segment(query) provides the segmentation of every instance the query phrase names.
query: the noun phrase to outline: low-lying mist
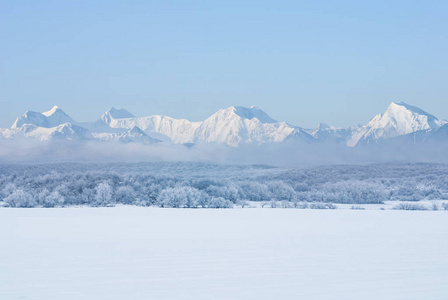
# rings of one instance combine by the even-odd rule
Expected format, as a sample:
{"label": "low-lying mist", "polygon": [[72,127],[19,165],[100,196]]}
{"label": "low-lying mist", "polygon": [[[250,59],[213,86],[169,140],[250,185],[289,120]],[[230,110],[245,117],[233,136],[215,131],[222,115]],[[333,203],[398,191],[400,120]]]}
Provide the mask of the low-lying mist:
{"label": "low-lying mist", "polygon": [[288,141],[281,143],[266,144],[260,145],[248,144],[235,148],[220,144],[200,143],[193,145],[186,145],[166,143],[165,142],[147,145],[135,143],[103,142],[79,140],[62,140],[40,141],[25,139],[18,139],[14,140],[3,140],[0,144],[0,163],[35,163],[58,162],[126,162],[149,161],[196,161],[237,164],[266,164],[291,167],[339,164],[360,164],[398,162],[423,162],[448,163],[447,153],[448,143],[432,143],[410,144],[391,143],[387,144],[376,144],[354,147],[348,147],[342,144],[323,144]]}

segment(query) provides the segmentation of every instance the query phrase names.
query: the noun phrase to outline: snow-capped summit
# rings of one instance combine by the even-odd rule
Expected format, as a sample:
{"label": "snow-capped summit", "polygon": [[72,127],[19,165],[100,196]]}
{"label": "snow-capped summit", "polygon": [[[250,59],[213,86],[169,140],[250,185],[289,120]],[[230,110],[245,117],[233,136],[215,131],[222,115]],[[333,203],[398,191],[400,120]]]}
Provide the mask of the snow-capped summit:
{"label": "snow-capped summit", "polygon": [[436,130],[445,123],[439,120],[434,116],[417,107],[409,105],[403,102],[392,102],[383,114],[380,114],[374,117],[367,125],[363,127],[363,130],[359,131],[358,136],[354,136],[353,144],[362,143],[371,143],[376,141],[395,137],[421,131],[429,131]]}
{"label": "snow-capped summit", "polygon": [[277,121],[273,119],[262,110],[257,107],[253,106],[249,107],[250,108],[239,106],[232,106],[227,109],[221,111],[223,111],[227,113],[233,113],[238,116],[245,119],[252,119],[256,118],[257,119],[262,123],[277,123]]}
{"label": "snow-capped summit", "polygon": [[11,128],[13,129],[21,127],[25,124],[34,125],[40,127],[51,128],[66,123],[77,123],[61,109],[57,106],[55,106],[50,110],[42,113],[31,111],[26,111],[25,114],[18,118],[17,118]]}
{"label": "snow-capped summit", "polygon": [[397,102],[399,103],[392,102],[385,112],[384,117],[389,118],[389,122],[393,122],[393,120],[397,120],[397,122],[400,122],[408,128],[401,128],[407,131],[412,131],[431,129],[437,129],[441,126],[441,122],[434,116],[428,113],[417,107],[409,105],[403,102]]}
{"label": "snow-capped summit", "polygon": [[232,106],[226,109],[221,109],[205,120],[201,122],[193,122],[183,119],[175,119],[167,116],[155,115],[144,117],[131,117],[127,114],[116,114],[117,110],[110,110],[103,115],[102,122],[112,128],[119,129],[132,129],[135,125],[144,132],[162,140],[168,138],[174,143],[186,143],[205,142],[222,143],[232,146],[237,146],[242,143],[257,143],[280,142],[284,141],[291,133],[295,132],[299,139],[306,134],[306,140],[313,139],[307,133],[295,130],[298,128],[282,122],[278,122],[270,117],[260,109],[256,107]]}
{"label": "snow-capped summit", "polygon": [[244,144],[280,143],[285,141],[318,143],[327,144],[338,144],[342,143],[352,146],[363,144],[375,143],[379,141],[392,139],[398,143],[406,140],[415,143],[419,142],[441,140],[446,141],[448,134],[448,122],[439,120],[434,116],[417,107],[401,102],[389,104],[385,112],[374,117],[368,124],[345,128],[336,128],[320,122],[315,129],[305,129],[282,122],[276,121],[263,111],[255,106],[250,107],[232,106],[225,109],[221,109],[203,121],[194,122],[184,119],[177,119],[162,115],[152,115],[144,117],[136,117],[124,109],[109,108],[98,121],[81,123],[76,122],[57,106],[43,113],[30,111],[18,118],[10,129],[0,129],[0,138],[11,139],[16,137],[35,138],[41,140],[57,138],[61,139],[90,139],[106,141],[135,142],[150,144],[159,141],[170,142],[180,144],[191,144],[199,142],[217,143],[235,147]]}
{"label": "snow-capped summit", "polygon": [[90,133],[86,129],[79,126],[68,123],[64,123],[53,127],[43,127],[31,124],[24,124],[18,128],[5,129],[1,132],[3,137],[8,139],[23,138],[30,138],[42,141],[53,139],[64,139],[68,140],[81,139],[88,139],[92,137]]}
{"label": "snow-capped summit", "polygon": [[316,130],[319,131],[323,130],[327,130],[331,128],[330,126],[324,123],[319,122],[317,127]]}
{"label": "snow-capped summit", "polygon": [[115,119],[120,119],[135,118],[135,116],[126,110],[122,108],[116,109],[113,107],[112,107],[104,113],[101,117],[101,119],[104,123],[109,124]]}
{"label": "snow-capped summit", "polygon": [[221,109],[211,116],[210,118],[214,117],[223,120],[228,120],[234,118],[248,119],[249,120],[256,119],[262,123],[277,123],[277,121],[273,119],[262,110],[257,107],[253,106],[249,107],[237,106],[232,106],[226,109]]}
{"label": "snow-capped summit", "polygon": [[293,132],[295,128],[283,122],[278,122],[271,118],[259,108],[253,107],[248,108],[239,106],[232,106],[228,108],[220,110],[202,122],[202,123],[195,132],[195,140],[217,143],[223,143],[232,146],[237,146],[243,143],[255,143],[280,142]]}
{"label": "snow-capped summit", "polygon": [[59,106],[55,105],[51,110],[44,112],[42,112],[42,116],[43,115],[47,117],[56,116],[68,116]]}
{"label": "snow-capped summit", "polygon": [[194,137],[194,132],[201,122],[194,122],[184,119],[176,119],[171,117],[160,115],[151,115],[144,117],[135,117],[118,119],[112,119],[108,125],[112,128],[117,129],[131,129],[136,126],[147,134],[161,140],[170,140],[174,143],[189,143],[193,141]]}
{"label": "snow-capped summit", "polygon": [[48,117],[56,113],[60,113],[60,112],[64,113],[63,112],[56,104],[52,109],[46,112],[41,113],[43,114],[43,115]]}

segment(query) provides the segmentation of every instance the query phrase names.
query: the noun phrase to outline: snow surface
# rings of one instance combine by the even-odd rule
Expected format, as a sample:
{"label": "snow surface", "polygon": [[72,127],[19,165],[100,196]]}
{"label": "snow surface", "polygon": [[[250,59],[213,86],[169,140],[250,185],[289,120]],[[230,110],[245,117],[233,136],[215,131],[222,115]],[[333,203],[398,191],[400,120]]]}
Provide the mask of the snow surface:
{"label": "snow surface", "polygon": [[380,211],[264,209],[202,210],[118,207],[114,208],[15,209],[0,209],[0,227],[2,231],[2,242],[0,246],[0,299],[216,299],[383,299],[448,299],[448,293],[448,220],[446,211]]}

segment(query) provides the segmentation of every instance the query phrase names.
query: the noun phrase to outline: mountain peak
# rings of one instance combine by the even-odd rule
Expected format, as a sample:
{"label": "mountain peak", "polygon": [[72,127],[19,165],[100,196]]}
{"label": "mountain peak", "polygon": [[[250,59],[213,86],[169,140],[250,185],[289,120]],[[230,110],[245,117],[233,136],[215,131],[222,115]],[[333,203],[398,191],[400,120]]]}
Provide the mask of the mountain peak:
{"label": "mountain peak", "polygon": [[65,112],[62,111],[62,109],[60,109],[56,104],[51,110],[44,112],[41,114],[47,117],[49,117],[56,114],[66,115]]}
{"label": "mountain peak", "polygon": [[117,109],[113,107],[112,107],[106,111],[101,117],[101,120],[105,123],[109,124],[110,123],[112,119],[120,119],[135,118],[135,116],[126,110],[122,108]]}
{"label": "mountain peak", "polygon": [[435,116],[430,114],[423,110],[415,106],[410,105],[404,102],[392,102],[387,109],[385,114],[388,113],[397,113],[400,111],[406,110],[419,115],[427,116],[429,118],[427,119],[436,120],[438,119]]}
{"label": "mountain peak", "polygon": [[75,121],[58,107],[59,106],[55,106],[50,110],[42,113],[31,111],[26,111],[25,114],[18,118],[16,120],[12,127],[13,128],[18,128],[25,124],[29,124],[41,127],[49,128],[57,126],[66,123],[75,123]]}
{"label": "mountain peak", "polygon": [[367,143],[376,142],[376,141],[422,131],[422,132],[436,130],[441,126],[441,122],[434,116],[417,107],[401,102],[392,102],[388,107],[384,113],[376,116],[367,124],[366,129],[359,140],[363,143]]}
{"label": "mountain peak", "polygon": [[248,107],[238,106],[232,106],[227,109],[223,111],[232,112],[236,115],[244,119],[252,119],[256,118],[257,119],[262,123],[277,123],[277,121],[273,119],[262,110],[255,106]]}
{"label": "mountain peak", "polygon": [[135,116],[126,110],[122,108],[119,108],[117,109],[113,107],[112,107],[108,110],[107,110],[105,114],[109,114],[111,116],[116,119],[127,118],[131,118],[135,117]]}
{"label": "mountain peak", "polygon": [[118,135],[118,141],[126,143],[133,142],[142,142],[146,144],[150,144],[160,142],[160,140],[152,138],[145,133],[137,126],[133,126],[131,129]]}
{"label": "mountain peak", "polygon": [[325,123],[319,122],[317,126],[317,130],[326,130],[331,128],[330,126]]}

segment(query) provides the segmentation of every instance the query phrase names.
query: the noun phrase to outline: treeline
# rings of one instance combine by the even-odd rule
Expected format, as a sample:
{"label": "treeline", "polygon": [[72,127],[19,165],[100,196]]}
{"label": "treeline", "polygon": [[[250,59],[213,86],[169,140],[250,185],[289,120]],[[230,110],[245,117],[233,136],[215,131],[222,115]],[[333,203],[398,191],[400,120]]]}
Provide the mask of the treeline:
{"label": "treeline", "polygon": [[[355,166],[338,166],[296,169],[275,168],[267,166],[222,165],[199,163],[178,163],[158,162],[150,163],[74,164],[75,163],[34,165],[0,165],[0,205],[12,207],[55,207],[79,205],[96,206],[109,206],[117,204],[148,206],[198,208],[230,208],[236,205],[246,206],[248,201],[257,201],[265,203],[283,203],[289,207],[332,208],[318,203],[378,204],[388,200],[398,200],[413,201],[439,199],[448,199],[448,166],[438,164],[398,164]],[[309,201],[316,205],[306,205]]]}

